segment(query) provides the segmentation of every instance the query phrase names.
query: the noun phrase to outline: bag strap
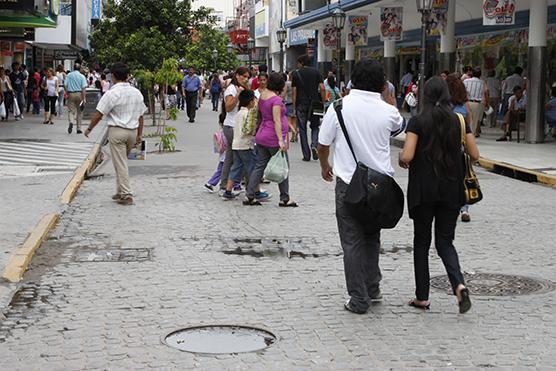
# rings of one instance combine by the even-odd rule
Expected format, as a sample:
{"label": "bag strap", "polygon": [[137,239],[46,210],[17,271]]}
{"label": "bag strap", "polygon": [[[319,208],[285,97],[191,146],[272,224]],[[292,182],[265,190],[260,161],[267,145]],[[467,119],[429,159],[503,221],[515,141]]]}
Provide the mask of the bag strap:
{"label": "bag strap", "polygon": [[343,133],[355,161],[357,163],[358,161],[356,156],[346,128],[343,116],[341,111],[342,109],[342,102],[343,101],[339,100],[335,102],[334,103],[334,109],[336,113]]}
{"label": "bag strap", "polygon": [[462,114],[458,113],[455,114],[458,116],[460,123],[461,142],[465,149],[466,141],[466,125],[465,120]]}

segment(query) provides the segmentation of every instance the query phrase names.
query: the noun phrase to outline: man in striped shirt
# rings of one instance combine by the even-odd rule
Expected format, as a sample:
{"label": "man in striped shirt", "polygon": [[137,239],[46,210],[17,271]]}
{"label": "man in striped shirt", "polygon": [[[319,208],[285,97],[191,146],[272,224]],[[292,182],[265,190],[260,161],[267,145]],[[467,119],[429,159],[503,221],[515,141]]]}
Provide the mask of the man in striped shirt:
{"label": "man in striped shirt", "polygon": [[471,130],[478,138],[480,134],[480,124],[482,121],[485,107],[488,106],[489,99],[488,88],[485,82],[480,79],[481,75],[481,69],[478,67],[473,70],[473,76],[463,81],[466,88],[472,114]]}

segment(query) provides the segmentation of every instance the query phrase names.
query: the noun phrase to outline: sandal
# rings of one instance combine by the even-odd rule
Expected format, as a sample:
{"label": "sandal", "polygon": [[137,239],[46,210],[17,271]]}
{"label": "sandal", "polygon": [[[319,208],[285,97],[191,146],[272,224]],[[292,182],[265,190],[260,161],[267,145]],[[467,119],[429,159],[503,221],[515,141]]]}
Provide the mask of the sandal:
{"label": "sandal", "polygon": [[49,121],[47,120],[46,119],[43,123],[43,124],[48,125]]}
{"label": "sandal", "polygon": [[292,200],[287,200],[289,201],[280,201],[278,205],[280,207],[296,207],[300,206],[296,202]]}
{"label": "sandal", "polygon": [[429,310],[430,308],[430,303],[425,305],[421,304],[417,304],[416,301],[418,299],[412,299],[408,304],[409,306],[420,309],[425,310]]}
{"label": "sandal", "polygon": [[464,288],[460,290],[460,294],[461,298],[458,302],[459,309],[459,313],[462,314],[466,313],[471,307],[471,303],[469,294],[469,290],[466,288]]}
{"label": "sandal", "polygon": [[261,202],[255,199],[246,198],[243,202],[243,205],[248,206],[261,206],[262,204]]}
{"label": "sandal", "polygon": [[52,125],[55,123],[52,121],[49,122],[51,126]]}

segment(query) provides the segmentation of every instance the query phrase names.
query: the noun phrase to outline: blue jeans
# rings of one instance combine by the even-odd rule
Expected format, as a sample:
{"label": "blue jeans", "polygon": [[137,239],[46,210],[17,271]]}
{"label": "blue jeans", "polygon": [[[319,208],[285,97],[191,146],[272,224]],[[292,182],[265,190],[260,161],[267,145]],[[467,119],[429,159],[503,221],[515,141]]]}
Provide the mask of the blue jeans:
{"label": "blue jeans", "polygon": [[307,130],[307,123],[309,120],[311,132],[311,148],[315,148],[317,146],[318,142],[319,127],[320,121],[318,117],[314,115],[309,116],[312,111],[311,102],[299,102],[296,106],[297,123],[298,127],[303,157],[304,160],[310,160],[311,154],[311,150],[308,143]]}
{"label": "blue jeans", "polygon": [[233,164],[230,170],[230,174],[227,180],[231,180],[235,183],[239,183],[244,172],[246,172],[248,177],[250,176],[253,170],[254,166],[255,158],[255,154],[254,150],[233,150]]}
{"label": "blue jeans", "polygon": [[[254,168],[250,176],[246,192],[246,197],[250,199],[254,198],[257,187],[260,183],[263,177],[264,171],[271,157],[279,151],[279,147],[268,147],[257,145],[256,148],[256,158]],[[289,201],[289,180],[287,177],[285,180],[278,184],[280,195],[280,201],[287,202]],[[286,160],[288,158],[286,152]]]}

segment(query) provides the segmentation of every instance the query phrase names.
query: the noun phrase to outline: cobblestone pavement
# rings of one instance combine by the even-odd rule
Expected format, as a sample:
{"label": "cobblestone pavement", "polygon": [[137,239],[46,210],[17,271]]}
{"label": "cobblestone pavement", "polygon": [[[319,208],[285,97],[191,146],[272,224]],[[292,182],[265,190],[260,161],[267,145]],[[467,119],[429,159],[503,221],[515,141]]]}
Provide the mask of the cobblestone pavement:
{"label": "cobblestone pavement", "polygon": [[[52,234],[39,251],[18,295],[5,310],[6,319],[0,325],[0,369],[273,369],[366,369],[427,368],[432,369],[529,368],[556,369],[556,303],[554,291],[523,296],[490,297],[472,296],[474,306],[467,315],[458,315],[454,297],[433,288],[431,311],[423,312],[405,305],[413,295],[412,226],[406,215],[397,229],[382,232],[383,303],[373,305],[367,315],[358,316],[345,311],[342,306],[346,296],[342,261],[334,216],[333,185],[321,182],[317,162],[302,163],[298,147],[291,152],[291,194],[301,204],[298,209],[278,208],[276,198],[260,207],[245,208],[239,201],[222,201],[218,196],[204,192],[201,187],[217,165],[211,142],[216,115],[204,107],[195,124],[186,124],[183,113],[178,123],[180,152],[166,155],[150,154],[145,162],[135,161],[131,164],[132,184],[136,193],[136,206],[120,207],[110,200],[115,181],[110,162],[96,171],[104,176],[86,182]],[[465,272],[515,274],[556,281],[554,246],[554,189],[510,179],[478,170],[486,198],[472,210],[472,223],[458,225],[456,243]],[[257,353],[211,356],[190,354],[170,348],[161,342],[165,334],[185,326],[203,324],[237,324],[261,326],[273,332],[279,339],[273,346]],[[286,238],[287,248],[305,254],[274,254],[277,248],[266,253],[237,255],[235,242],[267,237]],[[440,260],[431,253],[431,275],[444,274]],[[397,168],[397,179],[405,188],[408,174]],[[272,183],[265,188],[276,195],[277,187]]]}
{"label": "cobblestone pavement", "polygon": [[60,206],[58,198],[73,175],[74,170],[86,159],[95,141],[100,139],[104,127],[97,127],[91,139],[74,133],[70,136],[67,132],[67,116],[55,119],[55,125],[42,125],[43,116],[27,115],[20,121],[0,122],[0,192],[3,196],[0,205],[0,272],[4,269],[14,248],[23,243],[31,231],[43,216],[49,213],[59,212]]}

